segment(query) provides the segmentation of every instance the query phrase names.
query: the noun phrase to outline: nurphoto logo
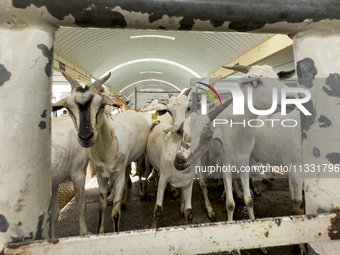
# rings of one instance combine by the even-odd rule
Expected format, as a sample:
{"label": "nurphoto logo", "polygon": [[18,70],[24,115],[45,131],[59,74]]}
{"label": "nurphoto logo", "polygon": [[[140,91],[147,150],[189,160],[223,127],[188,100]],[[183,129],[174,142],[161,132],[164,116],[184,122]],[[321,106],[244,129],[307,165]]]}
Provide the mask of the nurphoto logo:
{"label": "nurphoto logo", "polygon": [[[259,110],[254,107],[253,98],[253,87],[247,87],[247,106],[249,111],[255,115],[262,116],[273,114],[278,109],[278,102],[280,102],[281,115],[283,116],[287,115],[287,106],[288,104],[290,109],[296,107],[305,115],[312,115],[305,107],[303,104],[307,102],[311,99],[311,94],[307,89],[286,87],[276,88],[277,87],[272,88],[272,106],[266,110]],[[245,115],[245,97],[240,87],[237,84],[219,83],[224,89],[228,89],[231,93],[233,98],[233,115]],[[197,82],[196,88],[205,92],[206,93],[201,94],[201,115],[207,115],[207,93],[210,97],[216,106],[217,104],[213,95],[209,90],[202,88],[202,85],[210,89],[217,97],[222,106],[222,102],[220,96],[216,90],[211,86],[201,82]],[[218,124],[226,124],[230,122],[231,126],[240,124],[244,126],[247,124],[251,127],[259,127],[263,126],[265,122],[259,119],[251,119],[246,121],[234,123],[225,119],[219,119],[217,118],[212,121],[214,127]],[[284,127],[294,127],[298,125],[297,121],[294,119],[283,119],[280,124]],[[291,96],[287,98],[287,95],[292,95],[298,93],[306,95],[302,98],[297,98]],[[266,119],[266,121],[270,122],[273,128],[275,121],[280,121],[277,119]]]}

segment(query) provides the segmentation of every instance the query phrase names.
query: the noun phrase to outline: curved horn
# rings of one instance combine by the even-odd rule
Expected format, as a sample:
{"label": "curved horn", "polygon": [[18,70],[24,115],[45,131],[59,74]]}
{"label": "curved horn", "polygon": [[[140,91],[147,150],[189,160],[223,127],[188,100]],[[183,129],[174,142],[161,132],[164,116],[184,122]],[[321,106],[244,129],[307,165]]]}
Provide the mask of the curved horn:
{"label": "curved horn", "polygon": [[247,73],[248,73],[251,68],[250,66],[239,65],[236,65],[232,66],[222,66],[222,67],[227,69],[236,71],[241,72],[246,74]]}
{"label": "curved horn", "polygon": [[72,89],[72,90],[77,86],[79,85],[80,86],[79,82],[75,79],[69,75],[64,72],[62,72],[63,75],[67,80],[70,84]]}
{"label": "curved horn", "polygon": [[295,69],[288,71],[281,71],[278,73],[277,74],[280,80],[283,80],[291,78],[295,73]]}
{"label": "curved horn", "polygon": [[162,130],[166,133],[165,138],[166,141],[171,135],[172,134],[176,132],[181,129],[182,131],[183,129],[183,125],[185,120],[172,126],[164,130]]}
{"label": "curved horn", "polygon": [[189,96],[190,91],[191,93],[192,88],[187,89],[185,92],[184,91],[182,95]]}
{"label": "curved horn", "polygon": [[101,85],[102,85],[110,78],[111,74],[111,72],[110,72],[105,76],[92,83],[92,86],[96,87],[99,91],[101,89]]}
{"label": "curved horn", "polygon": [[218,106],[213,109],[207,114],[210,120],[212,121],[225,109],[232,103],[233,99],[231,99],[227,101],[221,105]]}
{"label": "curved horn", "polygon": [[164,130],[162,130],[166,133],[171,132],[171,134],[176,132],[180,129],[184,122],[185,121],[183,121],[178,123],[174,125],[173,125],[170,127]]}

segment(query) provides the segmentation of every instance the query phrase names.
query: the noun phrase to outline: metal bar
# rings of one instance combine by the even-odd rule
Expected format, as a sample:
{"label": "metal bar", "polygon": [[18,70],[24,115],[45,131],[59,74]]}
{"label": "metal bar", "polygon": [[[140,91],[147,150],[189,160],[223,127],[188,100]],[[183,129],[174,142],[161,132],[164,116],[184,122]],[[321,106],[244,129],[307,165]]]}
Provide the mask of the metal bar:
{"label": "metal bar", "polygon": [[15,244],[7,244],[3,251],[3,254],[47,254],[51,255],[68,254],[137,254],[193,254],[226,251],[237,249],[250,249],[264,247],[269,247],[310,242],[326,241],[340,239],[340,212],[326,214],[295,216],[261,219],[242,221],[210,223],[166,228],[152,229],[107,234],[94,236],[62,238],[44,241]]}
{"label": "metal bar", "polygon": [[134,99],[135,105],[135,110],[137,110],[137,94],[138,90],[137,92],[137,87],[135,87],[135,101]]}
{"label": "metal bar", "polygon": [[[298,87],[307,88],[311,94],[311,98],[306,105],[308,110],[313,115],[309,116],[300,113],[302,137],[302,152],[303,162],[311,166],[327,166],[324,171],[319,171],[316,178],[306,178],[303,183],[306,188],[305,199],[306,212],[311,213],[331,211],[340,205],[340,197],[334,194],[339,194],[340,190],[338,173],[333,173],[333,169],[340,166],[340,149],[339,145],[340,137],[339,127],[340,123],[340,116],[339,118],[340,106],[339,73],[340,68],[339,57],[335,58],[324,58],[340,51],[339,39],[340,35],[339,31],[335,31],[329,30],[329,34],[316,30],[310,30],[303,33],[299,33],[295,35],[293,39],[294,45],[294,60],[296,64]],[[331,245],[322,243],[317,245],[311,244],[316,254],[324,255],[339,254],[339,250],[333,253],[329,252],[340,247],[339,243],[334,246],[334,241]]]}
{"label": "metal bar", "polygon": [[181,93],[181,91],[137,91],[135,92],[142,93]]}
{"label": "metal bar", "polygon": [[[318,22],[322,20],[340,19],[340,2],[329,0],[307,0],[303,1],[289,0],[278,1],[274,0],[244,0],[240,3],[233,0],[206,0],[194,1],[190,0],[176,1],[176,5],[171,1],[145,0],[141,1],[127,0],[95,0],[89,1],[69,0],[66,5],[63,1],[51,0],[15,0],[11,1],[0,1],[0,18],[12,5],[18,14],[20,10],[25,9],[30,10],[30,19],[36,16],[35,8],[41,8],[45,15],[39,15],[41,20],[48,22],[53,21],[53,25],[109,28],[132,28],[147,29],[192,30],[238,31],[242,32],[260,30],[268,24],[268,31],[288,34],[303,28],[309,24],[303,24],[307,20],[311,22]],[[48,13],[52,16],[46,15]]]}
{"label": "metal bar", "polygon": [[0,26],[0,37],[6,43],[0,44],[0,120],[0,160],[1,164],[0,169],[1,182],[0,187],[0,250],[4,243],[37,240],[50,237],[49,231],[50,213],[50,203],[51,177],[50,173],[51,165],[51,83],[53,56],[54,28],[50,28],[49,25],[42,24],[40,28],[28,26],[20,30],[14,29],[8,29]]}

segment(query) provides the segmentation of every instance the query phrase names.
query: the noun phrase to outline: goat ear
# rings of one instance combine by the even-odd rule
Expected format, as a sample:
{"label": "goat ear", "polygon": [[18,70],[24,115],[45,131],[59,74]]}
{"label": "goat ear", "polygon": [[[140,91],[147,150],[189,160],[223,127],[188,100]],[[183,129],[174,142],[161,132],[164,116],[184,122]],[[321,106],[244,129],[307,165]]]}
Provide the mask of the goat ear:
{"label": "goat ear", "polygon": [[160,109],[162,110],[157,110],[156,113],[158,113],[158,116],[161,116],[167,113],[169,111],[166,109]]}
{"label": "goat ear", "polygon": [[65,104],[67,100],[67,98],[65,98],[53,104],[52,105],[52,111],[57,111],[63,108],[65,108]]}
{"label": "goat ear", "polygon": [[288,71],[281,71],[278,73],[277,74],[280,80],[283,80],[291,78],[295,73],[295,69]]}
{"label": "goat ear", "polygon": [[104,94],[101,94],[102,98],[103,98],[102,105],[109,105],[113,106],[118,107],[120,106],[119,101],[114,98],[108,96]]}

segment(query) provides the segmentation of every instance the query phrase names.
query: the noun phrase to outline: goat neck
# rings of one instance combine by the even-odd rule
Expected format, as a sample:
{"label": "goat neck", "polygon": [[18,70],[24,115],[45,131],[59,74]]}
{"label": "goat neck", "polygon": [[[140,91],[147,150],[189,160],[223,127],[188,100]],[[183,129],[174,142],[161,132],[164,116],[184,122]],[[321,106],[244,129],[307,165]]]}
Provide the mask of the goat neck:
{"label": "goat neck", "polygon": [[105,113],[103,117],[103,121],[102,125],[98,128],[98,134],[94,144],[91,148],[91,155],[96,162],[98,160],[109,165],[114,163],[118,154],[118,143],[114,128],[111,126],[109,118]]}

